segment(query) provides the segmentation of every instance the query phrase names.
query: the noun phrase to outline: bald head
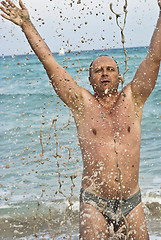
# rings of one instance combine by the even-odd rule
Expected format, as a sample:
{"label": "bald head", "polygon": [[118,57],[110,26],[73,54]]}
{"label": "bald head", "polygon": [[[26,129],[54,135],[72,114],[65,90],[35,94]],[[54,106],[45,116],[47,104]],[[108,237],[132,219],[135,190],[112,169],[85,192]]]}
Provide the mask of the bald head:
{"label": "bald head", "polygon": [[91,62],[89,70],[89,77],[91,77],[92,68],[94,63],[96,63],[94,62],[100,59],[98,58],[105,57],[106,59],[106,56],[109,60],[110,59],[115,62],[116,66],[117,66],[118,72],[119,74],[119,67],[117,61],[114,60],[114,59],[107,55],[101,55],[93,61]]}

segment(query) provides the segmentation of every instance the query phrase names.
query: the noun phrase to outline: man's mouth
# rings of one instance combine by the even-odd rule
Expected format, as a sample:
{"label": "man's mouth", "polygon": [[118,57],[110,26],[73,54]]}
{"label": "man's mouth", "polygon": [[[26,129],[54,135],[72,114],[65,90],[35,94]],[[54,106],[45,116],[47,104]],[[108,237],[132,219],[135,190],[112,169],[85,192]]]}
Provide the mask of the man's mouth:
{"label": "man's mouth", "polygon": [[107,79],[103,79],[102,78],[101,83],[109,83],[111,82]]}

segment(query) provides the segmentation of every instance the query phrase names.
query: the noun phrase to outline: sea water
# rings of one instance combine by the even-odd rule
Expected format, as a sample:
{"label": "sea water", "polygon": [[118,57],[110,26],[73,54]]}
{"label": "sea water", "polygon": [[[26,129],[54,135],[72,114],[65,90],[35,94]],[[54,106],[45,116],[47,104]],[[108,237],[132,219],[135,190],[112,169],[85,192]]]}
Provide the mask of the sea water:
{"label": "sea water", "polygon": [[[0,196],[0,239],[78,239],[79,194],[82,170],[82,163],[81,154],[77,137],[77,133],[73,118],[69,109],[65,105],[57,96],[49,82],[49,80],[43,67],[35,55],[23,55],[21,56],[4,56],[0,58],[1,100],[1,105],[0,109],[1,115],[0,142],[1,153],[0,158],[0,183],[1,187]],[[144,107],[142,126],[141,156],[140,167],[140,185],[142,192],[142,198],[151,239],[161,239],[160,223],[161,215],[161,112],[161,76],[159,72],[158,80],[155,87]],[[65,55],[60,57],[58,53],[53,54],[60,65],[64,66],[78,84],[93,92],[88,81],[88,69],[91,61],[100,55],[107,54],[114,57],[117,61],[119,65],[120,71],[123,74],[125,68],[124,61],[124,54],[122,49],[113,49],[109,50],[97,50],[65,53]],[[148,49],[145,47],[127,49],[128,57],[128,66],[129,70],[126,75],[125,85],[132,80],[139,65],[146,55]]]}

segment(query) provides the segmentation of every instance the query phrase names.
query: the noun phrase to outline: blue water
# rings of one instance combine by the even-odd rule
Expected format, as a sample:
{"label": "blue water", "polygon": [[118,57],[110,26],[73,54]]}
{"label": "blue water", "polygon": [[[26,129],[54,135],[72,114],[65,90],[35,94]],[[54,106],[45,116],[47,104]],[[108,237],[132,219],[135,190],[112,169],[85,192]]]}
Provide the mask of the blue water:
{"label": "blue water", "polygon": [[[25,239],[26,235],[30,239],[35,239],[34,230],[34,226],[37,226],[35,230],[39,237],[39,239],[43,238],[48,239],[58,230],[63,230],[57,235],[56,239],[62,239],[66,235],[68,240],[71,231],[72,233],[72,239],[78,239],[78,208],[79,204],[78,197],[80,186],[82,167],[81,155],[78,143],[76,130],[73,118],[71,115],[71,124],[67,127],[70,111],[56,95],[41,64],[35,55],[24,55],[22,56],[6,56],[0,58],[0,73],[1,105],[0,109],[1,115],[0,146],[1,150],[0,161],[0,181],[1,187],[0,198],[1,202],[0,209],[0,231],[1,239]],[[153,239],[159,239],[160,233],[159,227],[161,214],[159,214],[161,206],[161,107],[161,74],[159,73],[157,84],[151,95],[145,105],[144,110],[142,124],[142,137],[140,171],[140,186],[142,190],[149,231]],[[80,85],[93,92],[88,82],[88,68],[92,60],[102,54],[108,54],[116,59],[122,74],[124,71],[124,56],[122,48],[109,50],[82,51],[80,54],[76,52],[66,53],[63,57],[56,53],[54,55],[59,64],[67,66],[68,71]],[[141,48],[130,48],[127,50],[128,54],[128,64],[129,70],[126,75],[126,83],[132,80],[136,71],[137,67],[146,56],[147,48],[143,47]],[[50,223],[52,227],[52,234],[48,229],[47,224],[49,213],[49,209],[52,209],[52,220]],[[68,208],[66,220],[64,224],[60,224],[66,210]],[[56,125],[56,137],[54,124],[50,130],[53,118],[57,118]],[[44,155],[42,155],[42,147],[40,141],[40,132],[41,132],[44,151]],[[58,152],[61,156],[55,157],[56,151],[56,142],[58,142]],[[72,210],[68,209],[70,197],[73,203]],[[74,186],[70,176],[73,174],[79,175],[74,179]],[[79,64],[78,59],[83,70],[78,75]],[[74,224],[71,219],[71,214],[73,217]],[[36,221],[33,220],[36,213]],[[49,142],[49,131],[51,138]],[[71,198],[71,191],[73,191],[73,195]],[[74,190],[70,189],[73,185]],[[63,193],[59,192],[60,188]]]}

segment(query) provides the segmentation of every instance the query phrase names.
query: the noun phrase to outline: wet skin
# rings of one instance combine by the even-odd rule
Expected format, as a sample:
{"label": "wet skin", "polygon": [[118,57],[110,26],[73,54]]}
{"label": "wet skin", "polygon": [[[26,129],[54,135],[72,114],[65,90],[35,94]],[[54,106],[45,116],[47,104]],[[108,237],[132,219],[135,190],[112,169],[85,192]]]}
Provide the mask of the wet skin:
{"label": "wet skin", "polygon": [[[141,137],[141,130],[142,106],[138,105],[135,100],[132,93],[130,84],[125,87],[120,93],[117,90],[119,82],[119,75],[116,63],[110,57],[100,57],[94,61],[93,68],[91,72],[90,82],[94,89],[95,93],[94,96],[85,90],[83,97],[84,99],[84,103],[78,114],[74,114],[78,131],[78,135],[83,158],[84,165],[83,170],[82,187],[88,191],[103,197],[113,199],[120,199],[121,195],[119,173],[119,168],[121,171],[122,198],[127,198],[139,190],[138,180],[139,172],[140,149]],[[80,232],[83,239],[108,239],[109,235],[108,225],[104,217],[93,207],[85,203],[80,203]],[[136,239],[148,239],[148,234],[146,228],[142,202],[126,217],[129,223],[129,230],[131,230],[135,224],[137,231],[137,235],[131,234]],[[104,93],[108,87],[108,94]],[[120,225],[121,227],[124,223],[123,221]],[[139,230],[141,225],[143,230]]]}
{"label": "wet skin", "polygon": [[[161,55],[161,0],[158,0],[159,12],[158,21],[152,37],[147,55],[138,68],[132,81],[124,88],[122,92],[118,92],[119,79],[119,75],[116,62],[111,58],[106,56],[102,56],[96,59],[93,63],[89,80],[94,90],[94,96],[83,88],[77,85],[68,72],[56,62],[51,51],[35,28],[30,19],[28,11],[24,4],[19,0],[20,9],[11,0],[1,1],[0,8],[2,12],[1,16],[19,26],[20,26],[33,50],[43,65],[52,84],[57,94],[72,111],[74,116],[78,132],[78,136],[82,153],[84,167],[83,170],[82,187],[92,193],[108,198],[117,199],[126,198],[138,191],[139,187],[138,182],[140,154],[141,132],[141,122],[143,106],[153,89],[157,79],[160,65]],[[110,234],[109,227],[103,215],[90,205],[81,202],[80,207],[80,236],[82,240],[108,239]],[[127,215],[128,230],[132,239],[141,240],[145,240],[149,239],[146,227],[142,204],[141,203]],[[119,171],[121,174],[121,182],[120,179]]]}
{"label": "wet skin", "polygon": [[[117,89],[119,82],[119,75],[116,63],[109,57],[100,57],[94,62],[90,81],[95,91],[94,96],[86,91],[84,98],[84,104],[79,115],[74,115],[78,131],[78,135],[83,158],[84,167],[83,172],[82,187],[93,193],[108,198],[120,199],[120,187],[118,164],[122,175],[123,198],[126,198],[133,194],[139,190],[138,181],[138,177],[140,153],[140,149],[141,135],[140,126],[142,114],[142,109],[136,105],[131,92],[130,85],[125,87],[123,92],[118,92]],[[104,93],[108,87],[108,94]]]}

